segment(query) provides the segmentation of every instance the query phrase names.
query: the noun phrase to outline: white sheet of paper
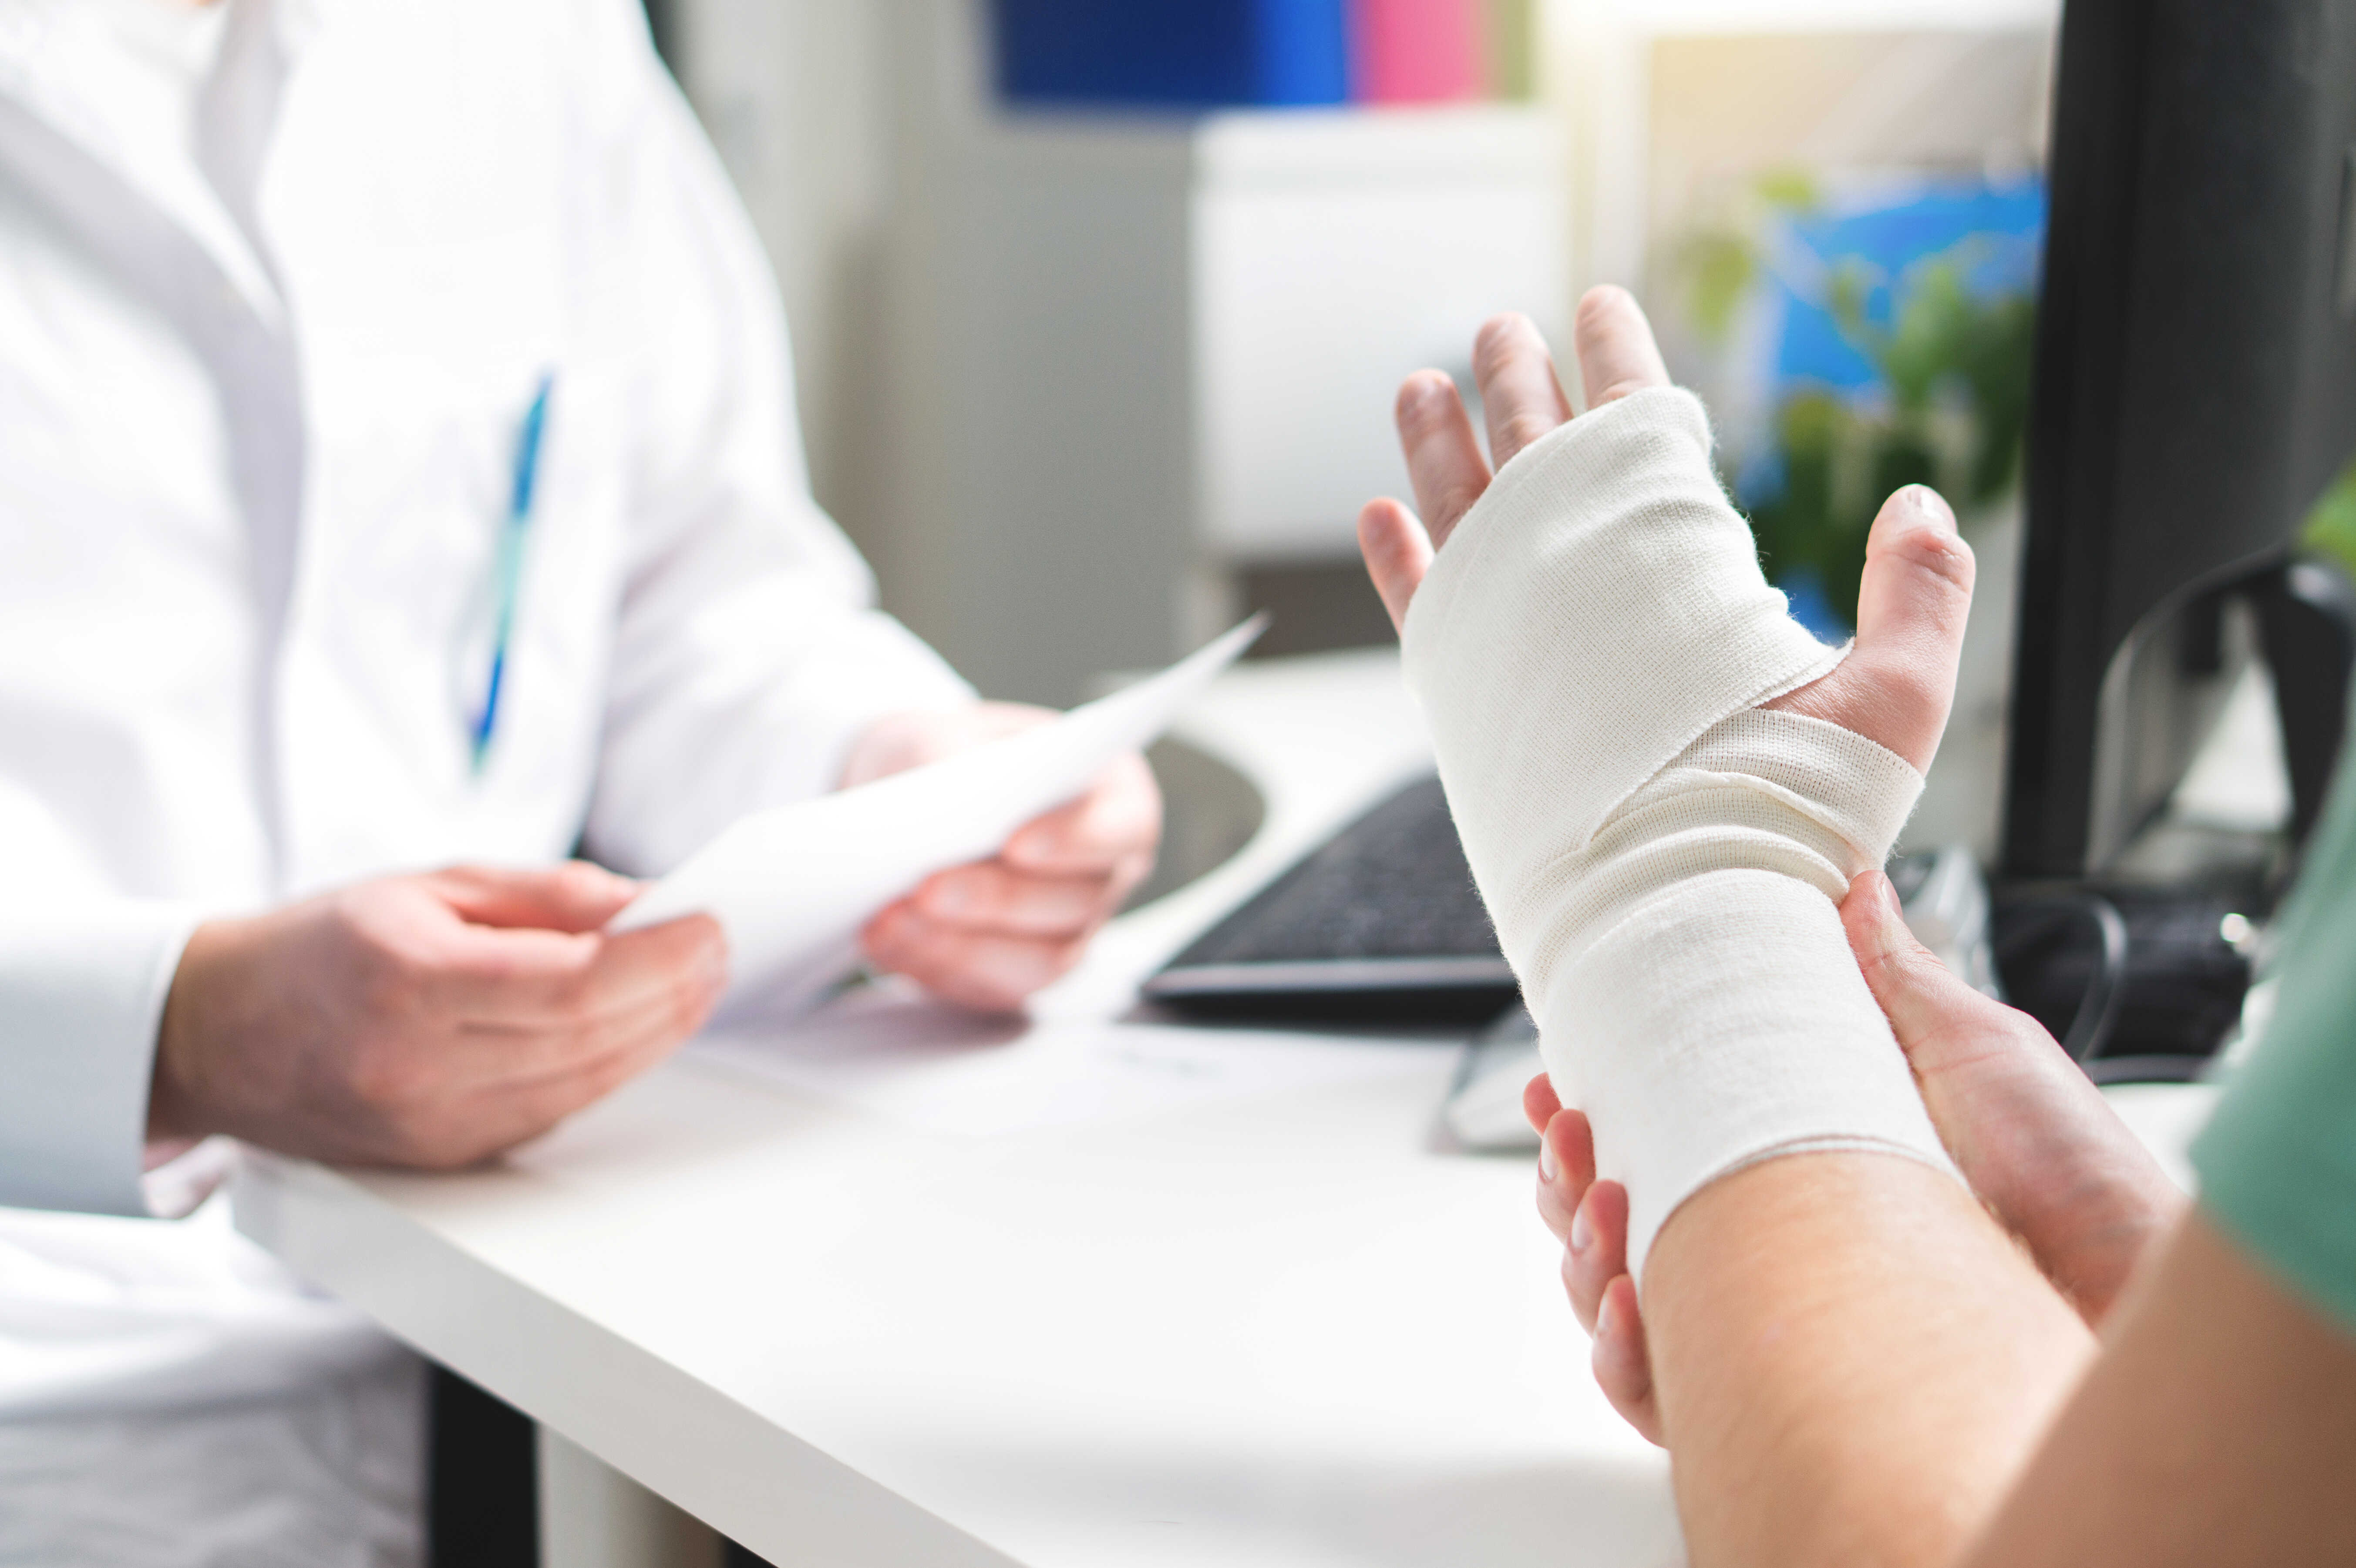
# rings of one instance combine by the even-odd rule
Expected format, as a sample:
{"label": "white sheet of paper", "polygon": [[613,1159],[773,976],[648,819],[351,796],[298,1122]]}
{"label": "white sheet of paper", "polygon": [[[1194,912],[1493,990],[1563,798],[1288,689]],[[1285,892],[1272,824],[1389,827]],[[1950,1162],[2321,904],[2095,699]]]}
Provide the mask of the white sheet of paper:
{"label": "white sheet of paper", "polygon": [[689,1052],[929,1132],[992,1137],[1038,1128],[1117,1122],[1195,1105],[1405,1075],[1430,1077],[1437,1095],[1461,1054],[1462,1042],[1362,1039],[1102,1020],[983,1018],[926,1001],[901,987],[891,986],[848,995],[797,1021],[722,1028],[699,1038]]}
{"label": "white sheet of paper", "polygon": [[755,996],[768,1017],[809,1006],[854,963],[857,933],[871,917],[933,872],[991,856],[1021,825],[1080,794],[1114,757],[1146,744],[1258,635],[1265,619],[1255,617],[1159,674],[1030,731],[855,788],[755,813],[735,823],[626,907],[608,928],[625,932],[697,912],[715,915],[729,941],[731,997]]}

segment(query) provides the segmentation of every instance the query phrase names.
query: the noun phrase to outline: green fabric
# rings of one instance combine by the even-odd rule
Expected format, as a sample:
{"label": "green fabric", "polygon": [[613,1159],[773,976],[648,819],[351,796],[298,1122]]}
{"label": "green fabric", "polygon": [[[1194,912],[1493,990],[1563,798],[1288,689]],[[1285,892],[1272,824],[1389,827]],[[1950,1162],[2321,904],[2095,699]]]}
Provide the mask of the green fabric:
{"label": "green fabric", "polygon": [[2282,915],[2283,944],[2272,968],[2279,985],[2271,1023],[2192,1150],[2203,1210],[2219,1225],[2343,1324],[2356,1330],[2356,718],[2351,719],[2350,745],[2343,750],[2330,805],[2311,843],[2295,895]]}

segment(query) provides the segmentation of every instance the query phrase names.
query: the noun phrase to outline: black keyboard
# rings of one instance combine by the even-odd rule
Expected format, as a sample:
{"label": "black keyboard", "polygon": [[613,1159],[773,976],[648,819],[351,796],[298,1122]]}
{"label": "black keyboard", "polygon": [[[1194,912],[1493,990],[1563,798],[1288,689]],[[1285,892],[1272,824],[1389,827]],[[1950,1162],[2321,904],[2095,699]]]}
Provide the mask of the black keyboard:
{"label": "black keyboard", "polygon": [[1192,1011],[1234,1017],[1418,1021],[1487,1018],[1516,999],[1515,985],[1476,891],[1436,775],[1425,775],[1380,801],[1198,939],[1142,987],[1147,997]]}

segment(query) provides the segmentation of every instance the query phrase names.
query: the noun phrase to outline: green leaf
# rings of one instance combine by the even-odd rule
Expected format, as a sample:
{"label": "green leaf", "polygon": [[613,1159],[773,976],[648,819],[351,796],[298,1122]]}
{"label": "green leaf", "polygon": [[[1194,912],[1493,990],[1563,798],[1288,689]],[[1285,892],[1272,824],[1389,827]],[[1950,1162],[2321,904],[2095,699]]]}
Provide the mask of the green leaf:
{"label": "green leaf", "polygon": [[2356,463],[2351,463],[2325,491],[2310,510],[2302,531],[2302,543],[2316,551],[2332,558],[2352,576],[2356,576]]}

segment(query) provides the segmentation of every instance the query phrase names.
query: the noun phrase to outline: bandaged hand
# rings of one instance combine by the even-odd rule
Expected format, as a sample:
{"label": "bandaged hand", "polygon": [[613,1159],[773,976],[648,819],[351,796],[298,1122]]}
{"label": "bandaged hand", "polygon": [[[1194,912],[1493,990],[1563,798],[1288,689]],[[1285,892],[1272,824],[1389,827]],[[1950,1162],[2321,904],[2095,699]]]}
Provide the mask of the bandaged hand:
{"label": "bandaged hand", "polygon": [[1872,528],[1854,646],[1826,650],[1795,624],[1761,574],[1750,533],[1717,486],[1700,405],[1671,387],[1644,317],[1624,292],[1599,289],[1581,303],[1576,333],[1590,411],[1574,422],[1542,340],[1520,317],[1491,322],[1476,345],[1475,367],[1497,471],[1494,479],[1451,382],[1426,372],[1401,389],[1398,421],[1424,524],[1395,501],[1374,502],[1360,517],[1361,547],[1401,633],[1408,676],[1423,704],[1466,853],[1534,1012],[1556,1091],[1591,1118],[1598,1171],[1628,1191],[1630,1270],[1638,1281],[1652,1239],[1686,1197],[1717,1177],[1781,1153],[1842,1147],[1948,1163],[1890,1029],[1849,954],[1837,909],[1852,876],[1879,864],[1912,805],[1946,718],[1973,568],[1944,502],[1919,487],[1893,496]]}
{"label": "bandaged hand", "polygon": [[[1141,756],[1118,758],[1087,793],[1018,828],[994,859],[938,872],[874,917],[861,935],[863,954],[880,970],[905,975],[941,998],[984,1011],[1010,1010],[1076,965],[1091,937],[1151,869],[1162,825],[1160,792]],[[980,703],[962,709],[895,715],[876,722],[855,743],[841,783],[847,788],[1054,720],[1051,710],[1007,703]]]}

